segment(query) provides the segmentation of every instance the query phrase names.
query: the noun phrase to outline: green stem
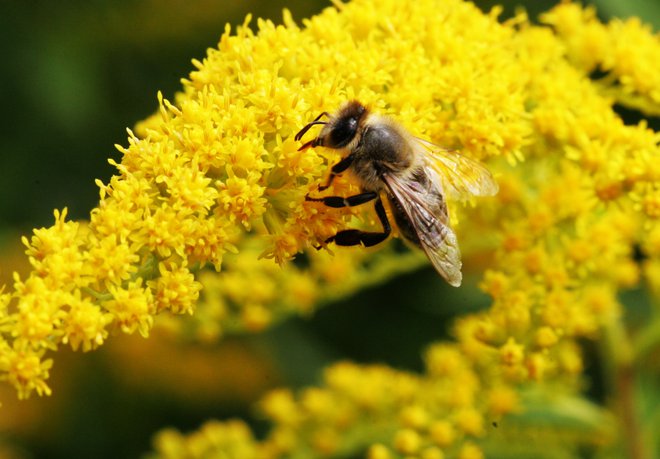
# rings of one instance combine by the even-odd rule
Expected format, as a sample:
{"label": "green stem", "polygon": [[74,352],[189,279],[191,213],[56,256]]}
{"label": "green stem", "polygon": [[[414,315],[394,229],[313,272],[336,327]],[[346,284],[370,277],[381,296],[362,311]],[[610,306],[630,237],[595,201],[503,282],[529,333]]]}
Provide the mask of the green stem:
{"label": "green stem", "polygon": [[145,261],[138,269],[131,278],[133,280],[140,278],[147,280],[150,280],[158,276],[158,258],[154,255],[149,255]]}
{"label": "green stem", "polygon": [[[131,281],[140,278],[148,280],[155,278],[158,274],[158,261],[157,257],[153,255],[149,255],[143,264],[139,266],[136,272],[131,277]],[[81,290],[95,299],[100,302],[108,301],[113,299],[113,295],[106,291],[100,292],[89,287],[83,287]]]}
{"label": "green stem", "polygon": [[97,300],[101,302],[110,300],[113,298],[111,294],[107,292],[99,292],[89,287],[82,287],[81,290]]}
{"label": "green stem", "polygon": [[660,318],[657,318],[652,321],[650,325],[644,327],[636,336],[633,343],[633,348],[635,360],[638,361],[646,356],[652,350],[660,345]]}
{"label": "green stem", "polygon": [[616,409],[622,430],[622,435],[628,459],[646,459],[650,457],[644,447],[643,437],[635,401],[636,376],[634,362],[634,353],[630,340],[621,320],[613,315],[608,322],[605,329],[608,350],[608,354],[611,358],[612,383],[616,400]]}

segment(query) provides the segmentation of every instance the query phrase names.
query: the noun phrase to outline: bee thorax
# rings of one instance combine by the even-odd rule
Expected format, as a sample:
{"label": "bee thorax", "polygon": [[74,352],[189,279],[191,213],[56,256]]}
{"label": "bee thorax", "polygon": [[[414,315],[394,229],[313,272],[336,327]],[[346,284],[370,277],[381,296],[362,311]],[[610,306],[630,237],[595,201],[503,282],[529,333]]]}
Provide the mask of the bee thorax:
{"label": "bee thorax", "polygon": [[394,126],[383,123],[367,125],[354,149],[355,159],[353,170],[362,181],[365,187],[376,190],[383,188],[382,177],[383,173],[404,173],[411,167],[414,158],[412,150],[408,141]]}

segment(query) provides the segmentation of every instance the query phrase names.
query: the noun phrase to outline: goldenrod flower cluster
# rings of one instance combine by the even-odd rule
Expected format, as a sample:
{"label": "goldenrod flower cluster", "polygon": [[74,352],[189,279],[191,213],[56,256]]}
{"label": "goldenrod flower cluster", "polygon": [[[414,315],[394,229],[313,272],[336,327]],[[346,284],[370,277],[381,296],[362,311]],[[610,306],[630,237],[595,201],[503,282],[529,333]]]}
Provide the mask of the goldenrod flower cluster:
{"label": "goldenrod flower cluster", "polygon": [[[160,98],[160,112],[137,127],[109,184],[99,183],[101,199],[87,226],[66,220],[66,211],[56,212],[54,227],[37,230],[26,243],[33,272],[0,297],[2,316],[0,375],[16,387],[20,397],[51,392],[45,382],[53,362],[45,355],[63,345],[88,351],[104,343],[111,332],[148,334],[159,313],[195,313],[192,323],[200,337],[212,339],[226,331],[259,330],[287,314],[309,312],[318,304],[419,264],[419,254],[402,259],[391,247],[380,250],[338,249],[334,257],[313,248],[345,226],[375,223],[369,209],[330,209],[306,199],[338,158],[322,148],[299,152],[292,135],[318,114],[356,98],[376,111],[394,117],[415,134],[489,164],[500,186],[500,194],[470,207],[449,203],[468,270],[484,271],[480,286],[493,300],[489,310],[462,318],[454,328],[456,342],[435,344],[426,351],[426,371],[418,376],[386,367],[339,363],[327,369],[322,385],[295,393],[285,389],[269,394],[259,406],[275,426],[263,441],[257,441],[241,422],[210,423],[189,437],[167,430],[155,443],[160,457],[209,457],[220,451],[234,451],[234,457],[316,457],[367,451],[369,458],[481,458],[491,423],[524,408],[521,386],[562,381],[561,391],[575,392],[583,363],[575,340],[614,334],[622,319],[617,293],[645,281],[655,293],[660,292],[660,136],[643,124],[628,126],[613,112],[609,86],[616,85],[651,113],[658,104],[658,72],[649,72],[648,61],[660,53],[658,37],[636,20],[601,25],[590,10],[565,2],[543,16],[546,25],[532,25],[523,14],[500,24],[497,9],[488,15],[460,0],[406,2],[359,0],[332,7],[298,26],[286,11],[283,26],[259,20],[256,34],[245,23],[233,35],[228,26],[219,43],[192,72],[173,103]],[[358,189],[348,176],[335,181],[330,194],[347,195]],[[597,68],[609,74],[607,84],[591,82],[586,73]],[[647,260],[641,266],[633,248],[640,247]],[[288,263],[299,253],[307,253],[300,263]],[[618,33],[635,39],[612,42]]]}
{"label": "goldenrod flower cluster", "polygon": [[[346,95],[366,100],[439,143],[459,147],[466,154],[483,159],[499,155],[503,160],[490,162],[502,189],[493,202],[479,202],[475,209],[454,209],[460,217],[459,237],[468,257],[496,248],[480,285],[494,300],[487,312],[466,317],[455,325],[456,344],[436,344],[427,351],[427,372],[418,376],[381,366],[359,366],[343,362],[327,369],[323,385],[294,394],[288,390],[275,391],[261,402],[262,410],[275,426],[265,440],[254,447],[254,457],[311,457],[341,455],[367,448],[369,457],[484,458],[480,444],[501,417],[524,408],[520,387],[531,382],[562,381],[565,393],[575,391],[583,366],[575,338],[595,338],[611,332],[621,318],[617,292],[637,285],[644,272],[650,285],[658,285],[656,251],[651,249],[656,222],[658,135],[643,124],[627,127],[612,110],[607,94],[584,75],[585,69],[568,58],[575,52],[561,31],[529,24],[523,15],[503,24],[461,2],[422,2],[416,6],[354,2],[335,10],[331,8],[305,25],[304,32],[331,31],[314,37],[322,42],[352,40],[353,55],[343,50],[334,59],[355,56],[342,62],[350,67],[358,60],[368,66],[376,53],[382,67],[394,53],[402,58],[396,71],[391,71],[387,89],[372,101],[369,88],[381,74],[375,69]],[[557,6],[544,19],[580,12],[583,23],[597,24],[588,11],[569,3]],[[646,48],[636,52],[655,53],[660,44],[641,24],[634,30],[645,37]],[[609,69],[622,81],[631,81],[622,75],[649,68],[642,58],[624,70]],[[635,261],[633,248],[641,243],[649,260],[642,267]],[[271,25],[263,22],[255,40],[270,38]],[[612,432],[596,429],[589,441],[600,443]],[[360,73],[356,67],[347,75],[338,67],[340,82]],[[221,423],[209,443],[227,434]],[[246,279],[262,271],[254,268],[242,271]],[[603,50],[612,62],[618,62],[612,48]],[[199,438],[196,433],[190,440],[177,436],[179,446]],[[161,446],[162,436],[156,446],[163,457],[172,457]],[[652,93],[637,89],[637,93],[652,100]],[[351,31],[333,36],[333,30]],[[225,287],[206,291],[227,292]]]}
{"label": "goldenrod flower cluster", "polygon": [[194,315],[182,320],[177,317],[162,317],[158,324],[179,335],[190,336],[203,341],[214,341],[225,333],[257,332],[292,315],[308,315],[321,305],[346,297],[359,290],[384,281],[398,274],[411,271],[423,265],[426,259],[420,252],[397,253],[393,244],[376,252],[359,250],[347,251],[335,257],[327,251],[310,250],[306,254],[305,264],[301,266],[294,263],[277,264],[274,260],[260,257],[264,249],[263,242],[251,240],[240,245],[240,253],[226,255],[223,261],[221,276],[212,271],[200,271],[198,279],[203,287]]}
{"label": "goldenrod flower cluster", "polygon": [[656,116],[660,113],[660,73],[657,68],[657,63],[660,59],[660,50],[657,46],[658,34],[654,34],[649,26],[642,24],[639,18],[634,17],[626,20],[614,19],[607,24],[602,24],[596,16],[595,8],[591,7],[582,8],[577,4],[566,3],[541,16],[543,22],[552,25],[557,35],[566,47],[565,52],[571,63],[586,73],[602,73],[603,77],[597,81],[607,94],[615,98],[621,103]]}

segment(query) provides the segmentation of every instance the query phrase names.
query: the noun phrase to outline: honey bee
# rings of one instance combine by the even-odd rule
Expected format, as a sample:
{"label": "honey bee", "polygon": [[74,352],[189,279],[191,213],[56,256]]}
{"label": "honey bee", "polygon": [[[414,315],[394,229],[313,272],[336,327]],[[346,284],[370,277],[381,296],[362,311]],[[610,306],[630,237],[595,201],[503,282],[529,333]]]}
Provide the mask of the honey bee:
{"label": "honey bee", "polygon": [[383,228],[383,232],[370,232],[353,229],[342,230],[324,241],[342,246],[364,245],[369,248],[387,239],[392,230],[382,200],[383,194],[389,202],[390,209],[400,233],[405,239],[423,250],[437,271],[451,286],[459,287],[462,281],[461,258],[456,236],[450,225],[446,198],[466,199],[472,196],[489,196],[497,193],[498,186],[489,171],[478,162],[414,136],[393,120],[370,112],[363,104],[354,100],[345,104],[334,114],[323,112],[296,134],[295,140],[300,141],[310,128],[316,125],[323,126],[317,137],[303,144],[299,150],[320,146],[338,150],[342,153],[342,159],[332,167],[326,183],[318,187],[319,191],[327,189],[338,175],[350,169],[361,185],[361,192],[353,196],[334,196],[316,197],[306,196],[306,200],[319,202],[334,208],[360,205],[374,200],[376,213]]}

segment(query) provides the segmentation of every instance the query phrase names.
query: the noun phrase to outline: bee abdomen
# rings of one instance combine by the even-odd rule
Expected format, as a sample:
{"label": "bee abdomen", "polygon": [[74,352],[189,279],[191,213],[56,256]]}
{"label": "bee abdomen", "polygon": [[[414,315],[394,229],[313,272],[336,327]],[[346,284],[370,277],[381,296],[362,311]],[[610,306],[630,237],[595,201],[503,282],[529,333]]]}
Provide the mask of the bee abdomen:
{"label": "bee abdomen", "polygon": [[388,194],[388,200],[389,200],[393,216],[395,220],[397,228],[403,237],[417,246],[420,247],[420,241],[416,231],[412,223],[408,217],[405,211],[397,200]]}

